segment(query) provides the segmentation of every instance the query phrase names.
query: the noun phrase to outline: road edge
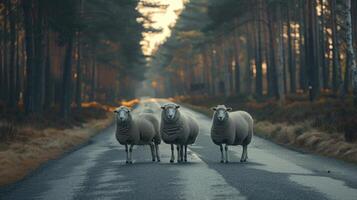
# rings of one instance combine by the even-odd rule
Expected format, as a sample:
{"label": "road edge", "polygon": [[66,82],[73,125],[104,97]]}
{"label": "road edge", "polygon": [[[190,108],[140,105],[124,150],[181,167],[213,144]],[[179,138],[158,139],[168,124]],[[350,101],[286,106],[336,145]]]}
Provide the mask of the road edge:
{"label": "road edge", "polygon": [[[82,147],[88,143],[90,139],[100,133],[105,129],[109,127],[113,124],[112,112],[108,112],[105,119],[95,119],[91,120],[80,127],[76,127],[69,129],[60,130],[56,129],[45,129],[41,135],[41,138],[37,138],[33,140],[26,141],[21,144],[17,144],[19,149],[16,151],[11,151],[9,150],[0,152],[0,178],[0,187],[5,187],[15,183],[24,179],[32,174],[37,170],[50,161],[58,159]],[[52,140],[57,140],[50,144],[45,143]],[[8,157],[14,157],[17,159],[10,158]],[[34,148],[30,150],[26,148]],[[45,141],[42,144],[41,141]],[[44,132],[48,131],[48,133]]]}
{"label": "road edge", "polygon": [[[254,132],[256,136],[263,138],[296,151],[301,151],[319,155],[322,156],[333,158],[355,164],[357,164],[357,144],[345,142],[343,137],[340,135],[332,135],[312,128],[307,125],[302,123],[294,125],[290,125],[285,123],[273,123],[266,121],[256,121],[254,127],[255,131]],[[177,101],[179,103],[193,110],[210,117],[212,116],[212,111],[208,108]]]}

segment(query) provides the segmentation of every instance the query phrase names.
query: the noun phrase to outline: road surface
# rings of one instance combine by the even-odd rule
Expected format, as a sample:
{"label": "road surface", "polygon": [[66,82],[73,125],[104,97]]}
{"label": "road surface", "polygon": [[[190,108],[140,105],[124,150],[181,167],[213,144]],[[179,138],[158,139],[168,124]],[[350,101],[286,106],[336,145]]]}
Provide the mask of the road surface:
{"label": "road surface", "polygon": [[[133,152],[134,164],[125,164],[125,149],[116,142],[114,135],[115,126],[111,126],[95,137],[91,139],[89,143],[59,159],[51,161],[44,165],[22,181],[0,189],[0,199],[16,200],[35,199],[83,199],[87,200],[96,199],[186,199],[194,200],[203,199],[320,199],[357,200],[357,166],[337,160],[294,151],[255,136],[252,143],[248,148],[249,159],[247,163],[239,163],[242,147],[230,147],[230,163],[226,164],[219,163],[220,155],[219,148],[211,142],[209,134],[210,124],[210,118],[186,108],[182,108],[183,112],[189,113],[196,118],[200,126],[200,133],[195,145],[189,147],[189,163],[169,164],[170,152],[169,145],[161,144],[161,163],[151,163],[150,147],[136,147]],[[160,99],[150,99],[138,105],[136,113],[149,107],[159,115],[159,105],[168,101]]]}

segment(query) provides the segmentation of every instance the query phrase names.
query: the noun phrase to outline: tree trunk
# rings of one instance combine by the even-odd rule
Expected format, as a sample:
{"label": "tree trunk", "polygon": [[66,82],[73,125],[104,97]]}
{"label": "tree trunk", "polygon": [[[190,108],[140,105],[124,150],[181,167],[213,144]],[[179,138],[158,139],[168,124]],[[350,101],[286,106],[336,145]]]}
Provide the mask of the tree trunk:
{"label": "tree trunk", "polygon": [[9,88],[8,92],[9,92],[8,104],[10,108],[14,109],[17,105],[16,101],[15,78],[15,53],[16,35],[15,30],[16,32],[15,25],[15,11],[12,10],[12,5],[11,1],[7,0],[7,6],[9,11],[8,16],[9,14],[10,34],[10,49],[9,68]]}
{"label": "tree trunk", "polygon": [[346,6],[345,10],[344,11],[346,23],[346,34],[347,52],[348,66],[350,66],[352,76],[353,96],[354,101],[354,105],[357,106],[357,70],[356,59],[354,50],[353,46],[352,31],[352,26],[351,7],[351,0],[345,0]]}
{"label": "tree trunk", "polygon": [[61,108],[62,114],[66,122],[69,118],[71,110],[71,90],[72,92],[71,83],[71,79],[72,57],[73,42],[73,38],[71,37],[72,38],[68,38],[68,40],[66,48],[64,65],[63,70],[62,88],[63,90],[62,95]]}
{"label": "tree trunk", "polygon": [[[283,74],[283,90],[286,95],[288,92],[287,76],[287,72],[286,57],[286,51],[285,40],[283,36],[284,36],[285,32],[284,28],[284,24],[283,21],[281,22],[282,24],[282,32],[283,30],[282,35],[283,35],[282,38],[282,47],[283,45],[282,52],[282,58]],[[280,19],[282,20],[284,19]]]}
{"label": "tree trunk", "polygon": [[219,91],[218,89],[217,78],[217,70],[218,72],[217,68],[218,64],[217,59],[217,53],[215,45],[211,45],[212,47],[212,51],[209,53],[211,53],[212,61],[212,69],[211,76],[212,74],[213,91],[213,95],[217,95]]}
{"label": "tree trunk", "polygon": [[[81,60],[81,33],[79,30],[77,33],[77,59],[76,68],[77,73],[76,82],[76,97],[75,97],[77,108],[81,108],[82,98],[82,79]],[[80,19],[83,8],[82,9],[83,4],[82,0],[79,0],[79,7],[78,16]]]}
{"label": "tree trunk", "polygon": [[[299,62],[300,70],[299,69],[300,77],[300,89],[304,91],[308,90],[307,89],[307,80],[306,73],[307,75],[306,68],[306,56],[305,52],[306,48],[306,33],[305,35],[306,29],[306,24],[304,8],[305,4],[305,0],[301,0],[299,4],[300,8],[299,19],[300,26],[299,31],[299,42],[300,58]],[[304,43],[305,40],[305,45]]]}
{"label": "tree trunk", "polygon": [[[237,28],[235,28],[234,33],[234,45],[233,43],[234,48],[234,52],[235,68],[235,94],[237,95],[241,93],[241,77],[240,79],[241,73],[241,69],[239,57],[240,51],[240,45],[239,38],[237,30]],[[235,26],[237,25],[237,21],[235,18]]]}
{"label": "tree trunk", "polygon": [[339,47],[338,38],[336,16],[336,0],[331,0],[331,4],[330,2],[331,8],[332,31],[333,45],[333,75],[332,73],[333,79],[332,77],[333,85],[333,90],[336,95],[339,93],[340,86],[342,81],[341,72],[341,68],[339,60]]}
{"label": "tree trunk", "polygon": [[317,12],[316,10],[317,4],[316,0],[312,0],[312,6],[311,10],[312,20],[312,29],[313,33],[312,37],[314,42],[313,44],[314,56],[314,66],[312,69],[312,77],[312,85],[313,99],[316,99],[320,93],[321,88],[320,87],[320,69],[321,63],[320,65],[321,57],[320,45],[319,36],[319,25],[317,16]]}
{"label": "tree trunk", "polygon": [[287,17],[288,39],[288,54],[289,54],[288,58],[290,79],[290,92],[294,94],[295,92],[296,94],[296,68],[293,55],[292,43],[291,30],[290,22],[291,24],[290,17],[289,7],[288,6],[287,13]]}
{"label": "tree trunk", "polygon": [[26,81],[25,102],[25,112],[30,113],[34,111],[34,87],[33,56],[33,31],[32,26],[33,28],[32,11],[32,1],[26,0],[22,0],[23,9],[24,13],[24,23],[25,31],[26,53]]}
{"label": "tree trunk", "polygon": [[77,59],[76,68],[77,73],[76,82],[76,104],[79,109],[81,106],[82,99],[81,98],[81,92],[82,94],[81,85],[82,80],[81,63],[81,34],[79,31],[77,34]]}
{"label": "tree trunk", "polygon": [[244,81],[246,85],[245,86],[245,93],[249,95],[253,94],[252,93],[252,81],[253,75],[252,71],[251,62],[252,59],[254,54],[254,49],[249,45],[253,44],[253,40],[252,36],[248,35],[247,38],[248,38],[247,41],[248,41],[246,45],[247,56],[247,60],[246,69],[244,77],[246,77],[245,81]]}
{"label": "tree trunk", "polygon": [[[15,90],[16,100],[14,100],[18,103],[20,100],[20,93],[22,89],[21,84],[21,82],[20,77],[21,79],[20,72],[21,67],[20,62],[20,45],[21,47],[20,40],[20,34],[18,30],[16,33],[16,62],[15,67],[16,65],[15,82]],[[20,13],[19,9],[17,9],[16,14],[16,18],[19,19],[20,17]],[[18,25],[17,30],[21,29],[20,28],[18,23]],[[18,5],[15,6],[19,6],[19,3],[19,2],[17,2]]]}
{"label": "tree trunk", "polygon": [[[350,76],[351,68],[350,68],[351,66],[348,52],[347,52],[346,59],[346,65],[344,78],[343,85],[343,90],[341,92],[341,97],[343,98],[347,95],[349,91],[349,87],[351,82],[349,81],[351,81]],[[345,50],[347,51],[349,50]]]}
{"label": "tree trunk", "polygon": [[314,24],[315,26],[314,19],[314,0],[309,0],[308,3],[308,23],[307,30],[308,28],[307,39],[307,61],[309,77],[309,90],[310,100],[313,101],[317,97],[318,85],[315,75],[316,75],[316,71],[318,67],[315,62],[316,52],[314,48],[315,48],[315,44],[314,35],[315,34],[314,29]]}
{"label": "tree trunk", "polygon": [[276,69],[275,54],[275,46],[274,39],[276,36],[274,31],[273,22],[273,16],[270,11],[271,10],[267,10],[268,22],[269,42],[270,47],[269,56],[269,60],[270,76],[269,81],[270,79],[269,88],[269,92],[270,96],[275,96],[278,98],[279,98],[278,91],[277,79],[276,75],[277,75]]}
{"label": "tree trunk", "polygon": [[321,55],[322,73],[322,80],[324,90],[329,88],[328,79],[329,81],[328,72],[328,68],[327,61],[325,55],[326,51],[326,47],[325,30],[325,15],[324,1],[322,0],[320,0],[321,14],[320,18],[321,20],[321,28],[320,32],[321,38],[320,36],[321,44]]}
{"label": "tree trunk", "polygon": [[5,74],[4,73],[3,56],[4,56],[3,51],[4,47],[3,40],[4,35],[3,37],[3,29],[0,33],[0,63],[0,100],[4,100],[5,95],[4,92],[4,83],[5,85],[4,78]]}
{"label": "tree trunk", "polygon": [[47,30],[46,39],[47,39],[46,44],[46,48],[45,75],[45,85],[44,104],[44,108],[47,109],[51,108],[52,104],[52,92],[53,80],[51,69],[51,57],[50,38],[50,32],[51,31]]}
{"label": "tree trunk", "polygon": [[95,49],[93,53],[92,67],[91,82],[91,92],[90,99],[91,101],[95,101],[95,97],[96,85],[96,80],[95,76],[96,72],[96,58]]}
{"label": "tree trunk", "polygon": [[277,25],[276,33],[277,31],[276,37],[279,38],[275,41],[277,41],[277,50],[278,58],[276,68],[276,75],[275,75],[277,79],[277,96],[280,104],[284,103],[285,99],[284,90],[284,74],[283,69],[284,71],[283,63],[284,65],[283,48],[284,48],[283,29],[281,10],[281,5],[279,2],[276,7]]}
{"label": "tree trunk", "polygon": [[35,48],[34,59],[34,70],[35,74],[34,75],[35,91],[34,95],[35,103],[34,102],[35,108],[35,112],[40,113],[43,111],[44,99],[43,100],[44,92],[44,38],[43,34],[44,24],[44,16],[43,14],[44,10],[41,0],[38,0],[36,5],[35,8],[37,8],[36,13],[37,14],[35,22],[34,39]]}
{"label": "tree trunk", "polygon": [[258,16],[256,20],[257,31],[258,32],[254,35],[258,38],[254,41],[256,41],[256,60],[255,58],[256,64],[256,89],[256,93],[258,97],[262,97],[263,93],[263,83],[262,64],[262,58],[261,38],[261,25],[260,21],[261,19],[259,7],[259,1],[257,4],[256,12],[257,16]]}
{"label": "tree trunk", "polygon": [[4,75],[3,86],[3,98],[5,102],[8,102],[9,98],[8,93],[9,95],[9,77],[8,54],[8,21],[9,15],[6,14],[10,11],[10,9],[8,5],[10,2],[10,0],[6,0],[6,2],[7,6],[5,6],[4,11],[5,13],[4,18],[3,29],[4,33],[3,44],[3,65],[4,69],[3,71]]}

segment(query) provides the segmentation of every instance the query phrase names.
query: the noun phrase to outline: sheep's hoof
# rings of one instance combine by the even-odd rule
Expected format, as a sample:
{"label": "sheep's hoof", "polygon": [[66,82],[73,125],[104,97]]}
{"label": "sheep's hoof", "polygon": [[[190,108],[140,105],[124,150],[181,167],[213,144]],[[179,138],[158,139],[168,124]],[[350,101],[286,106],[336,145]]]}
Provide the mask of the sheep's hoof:
{"label": "sheep's hoof", "polygon": [[240,162],[245,162],[245,160],[241,159]]}
{"label": "sheep's hoof", "polygon": [[130,161],[126,161],[126,164],[130,163],[128,162]]}
{"label": "sheep's hoof", "polygon": [[134,162],[130,161],[129,160],[129,164],[132,164]]}
{"label": "sheep's hoof", "polygon": [[152,159],[152,162],[155,162],[155,159]]}
{"label": "sheep's hoof", "polygon": [[222,161],[221,159],[220,163],[224,163],[223,159]]}
{"label": "sheep's hoof", "polygon": [[158,159],[157,162],[160,162],[160,159]]}
{"label": "sheep's hoof", "polygon": [[171,160],[170,159],[170,163],[173,163],[175,161]]}
{"label": "sheep's hoof", "polygon": [[184,162],[187,162],[187,159],[185,159]]}
{"label": "sheep's hoof", "polygon": [[230,161],[226,160],[225,163],[228,163]]}

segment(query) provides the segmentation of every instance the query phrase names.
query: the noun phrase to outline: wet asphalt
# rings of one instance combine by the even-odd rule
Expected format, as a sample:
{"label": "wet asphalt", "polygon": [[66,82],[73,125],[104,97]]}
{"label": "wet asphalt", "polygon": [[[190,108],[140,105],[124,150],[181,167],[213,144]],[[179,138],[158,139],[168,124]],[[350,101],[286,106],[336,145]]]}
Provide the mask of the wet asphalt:
{"label": "wet asphalt", "polygon": [[[305,200],[314,199],[319,199],[357,200],[357,166],[354,164],[297,151],[278,145],[264,139],[255,136],[252,142],[248,147],[248,163],[239,163],[242,150],[241,146],[230,147],[230,163],[220,163],[220,152],[218,147],[211,142],[210,134],[211,119],[190,109],[182,108],[183,112],[191,115],[199,122],[200,132],[195,144],[189,147],[188,163],[169,163],[170,155],[170,147],[166,144],[160,144],[161,158],[161,163],[151,162],[150,146],[136,146],[133,151],[134,164],[126,164],[124,147],[118,144],[114,136],[115,126],[110,126],[94,137],[87,143],[55,160],[49,161],[24,179],[14,184],[0,188],[0,200],[48,199],[52,200],[75,199],[164,199],[203,199],[301,199]],[[138,113],[144,109],[152,109],[159,117],[160,105],[168,101],[161,99],[149,99],[137,106],[134,113]]]}

